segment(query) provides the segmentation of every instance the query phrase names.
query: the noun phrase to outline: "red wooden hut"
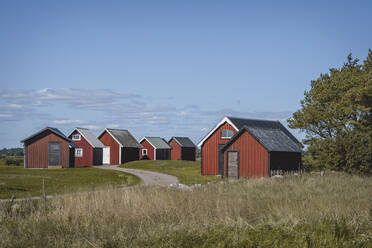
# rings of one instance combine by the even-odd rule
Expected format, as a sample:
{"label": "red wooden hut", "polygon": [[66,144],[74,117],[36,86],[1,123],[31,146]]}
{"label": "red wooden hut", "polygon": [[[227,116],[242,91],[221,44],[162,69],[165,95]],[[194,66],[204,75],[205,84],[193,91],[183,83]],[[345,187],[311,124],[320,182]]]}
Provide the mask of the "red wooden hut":
{"label": "red wooden hut", "polygon": [[105,156],[105,149],[103,152],[103,164],[121,164],[132,161],[139,160],[139,157],[141,145],[137,141],[130,133],[129,130],[105,128],[98,137],[98,138],[108,149],[109,156]]}
{"label": "red wooden hut", "polygon": [[233,177],[251,177],[270,176],[270,170],[295,170],[299,169],[301,158],[301,151],[298,140],[278,121],[258,120],[229,117],[226,117],[203,138],[199,144],[202,153],[201,170],[203,175],[214,175],[218,174]]}
{"label": "red wooden hut", "polygon": [[168,144],[172,147],[171,154],[171,160],[184,160],[195,161],[195,144],[187,137],[173,137],[169,140]]}
{"label": "red wooden hut", "polygon": [[141,152],[141,159],[148,158],[146,159],[155,160],[170,160],[171,158],[171,149],[172,149],[164,139],[159,137],[145,137],[140,140],[140,144],[142,145]]}
{"label": "red wooden hut", "polygon": [[74,163],[75,167],[80,167],[96,165],[102,165],[103,161],[103,148],[105,147],[101,141],[97,139],[94,135],[89,129],[85,128],[75,128],[68,137],[74,142],[76,146],[75,151],[75,159]]}
{"label": "red wooden hut", "polygon": [[74,143],[68,138],[59,130],[57,128],[47,127],[25,139],[20,142],[24,142],[24,168],[57,168],[61,167],[66,168],[73,166],[74,152]]}

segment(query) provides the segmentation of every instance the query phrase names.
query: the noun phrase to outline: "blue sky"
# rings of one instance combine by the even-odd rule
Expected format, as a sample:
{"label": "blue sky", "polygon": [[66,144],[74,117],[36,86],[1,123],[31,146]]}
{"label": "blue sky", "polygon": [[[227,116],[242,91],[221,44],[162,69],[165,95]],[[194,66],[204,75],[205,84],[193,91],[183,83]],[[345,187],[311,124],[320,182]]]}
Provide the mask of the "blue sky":
{"label": "blue sky", "polygon": [[[129,129],[136,138],[144,136],[161,136],[167,139],[174,135],[189,136],[196,142],[225,115],[252,118],[281,120],[283,124],[300,105],[304,90],[309,89],[310,81],[327,72],[330,67],[342,67],[348,52],[363,60],[372,46],[372,1],[191,1],[40,1],[2,0],[0,7],[0,147],[19,147],[21,139],[46,126],[54,126],[67,133],[77,126],[89,127],[96,135],[105,127]],[[301,133],[294,131],[300,139]]]}

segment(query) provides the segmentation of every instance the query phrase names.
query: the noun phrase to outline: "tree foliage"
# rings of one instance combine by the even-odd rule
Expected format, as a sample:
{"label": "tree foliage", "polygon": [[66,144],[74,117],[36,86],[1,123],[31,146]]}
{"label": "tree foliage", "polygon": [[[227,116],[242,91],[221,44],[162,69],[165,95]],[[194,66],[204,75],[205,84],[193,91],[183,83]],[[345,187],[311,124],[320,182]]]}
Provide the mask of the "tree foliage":
{"label": "tree foliage", "polygon": [[330,69],[329,73],[320,75],[318,79],[312,81],[310,90],[304,92],[304,98],[301,102],[301,107],[288,121],[289,127],[300,129],[306,133],[306,137],[303,142],[307,147],[305,162],[313,167],[324,168],[353,172],[371,173],[372,161],[372,117],[371,113],[372,107],[372,52],[370,49],[368,55],[364,62],[360,64],[358,59],[354,59],[351,54],[347,57],[347,61],[341,69]]}

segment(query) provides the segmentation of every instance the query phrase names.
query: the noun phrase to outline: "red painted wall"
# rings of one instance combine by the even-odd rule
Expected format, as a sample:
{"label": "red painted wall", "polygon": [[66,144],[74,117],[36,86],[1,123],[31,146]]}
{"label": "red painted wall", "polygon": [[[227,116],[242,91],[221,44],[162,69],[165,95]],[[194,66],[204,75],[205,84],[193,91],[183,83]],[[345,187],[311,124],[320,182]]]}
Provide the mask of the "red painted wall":
{"label": "red painted wall", "polygon": [[204,143],[202,147],[202,174],[205,175],[217,175],[218,173],[218,144],[223,144],[227,143],[230,139],[221,139],[221,135],[220,131],[224,129],[229,129],[234,131],[234,135],[237,131],[228,123],[226,122],[220,126]]}
{"label": "red painted wall", "polygon": [[147,153],[150,160],[154,160],[154,152],[155,150],[151,144],[145,139],[146,140],[143,140],[140,144],[144,147],[140,149],[140,156],[141,160],[143,158],[142,151],[143,149],[147,149]]}
{"label": "red painted wall", "polygon": [[73,140],[77,147],[83,149],[83,157],[75,157],[75,167],[93,166],[93,148],[80,133],[76,130],[68,137],[71,139],[72,139],[72,135],[76,134],[80,134],[81,136],[81,140]]}
{"label": "red painted wall", "polygon": [[239,150],[239,177],[268,177],[268,153],[266,149],[252,136],[247,131],[243,131],[245,132],[229,146],[224,152],[224,176],[226,176],[227,168],[227,151],[232,150]]}
{"label": "red painted wall", "polygon": [[68,168],[69,149],[67,140],[61,138],[53,133],[49,131],[45,131],[45,132],[35,137],[26,143],[27,161],[27,168],[48,168],[48,142],[61,142],[61,164],[63,168]]}
{"label": "red painted wall", "polygon": [[174,140],[176,139],[172,139],[169,143],[169,144],[173,149],[171,151],[171,160],[181,160],[181,148],[179,144]]}
{"label": "red painted wall", "polygon": [[110,164],[112,165],[119,164],[119,152],[120,146],[114,139],[106,130],[99,138],[99,139],[105,146],[109,146],[110,148]]}

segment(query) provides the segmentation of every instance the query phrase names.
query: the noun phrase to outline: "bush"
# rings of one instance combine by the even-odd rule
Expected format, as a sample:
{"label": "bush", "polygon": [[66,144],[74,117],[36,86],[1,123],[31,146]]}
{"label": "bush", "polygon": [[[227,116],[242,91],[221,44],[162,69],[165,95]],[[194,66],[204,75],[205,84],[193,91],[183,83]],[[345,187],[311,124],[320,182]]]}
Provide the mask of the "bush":
{"label": "bush", "polygon": [[23,163],[23,159],[17,158],[6,158],[5,161],[5,165],[10,166],[12,165],[19,166]]}
{"label": "bush", "polygon": [[9,166],[13,164],[13,160],[9,158],[6,158],[5,161],[5,165]]}

